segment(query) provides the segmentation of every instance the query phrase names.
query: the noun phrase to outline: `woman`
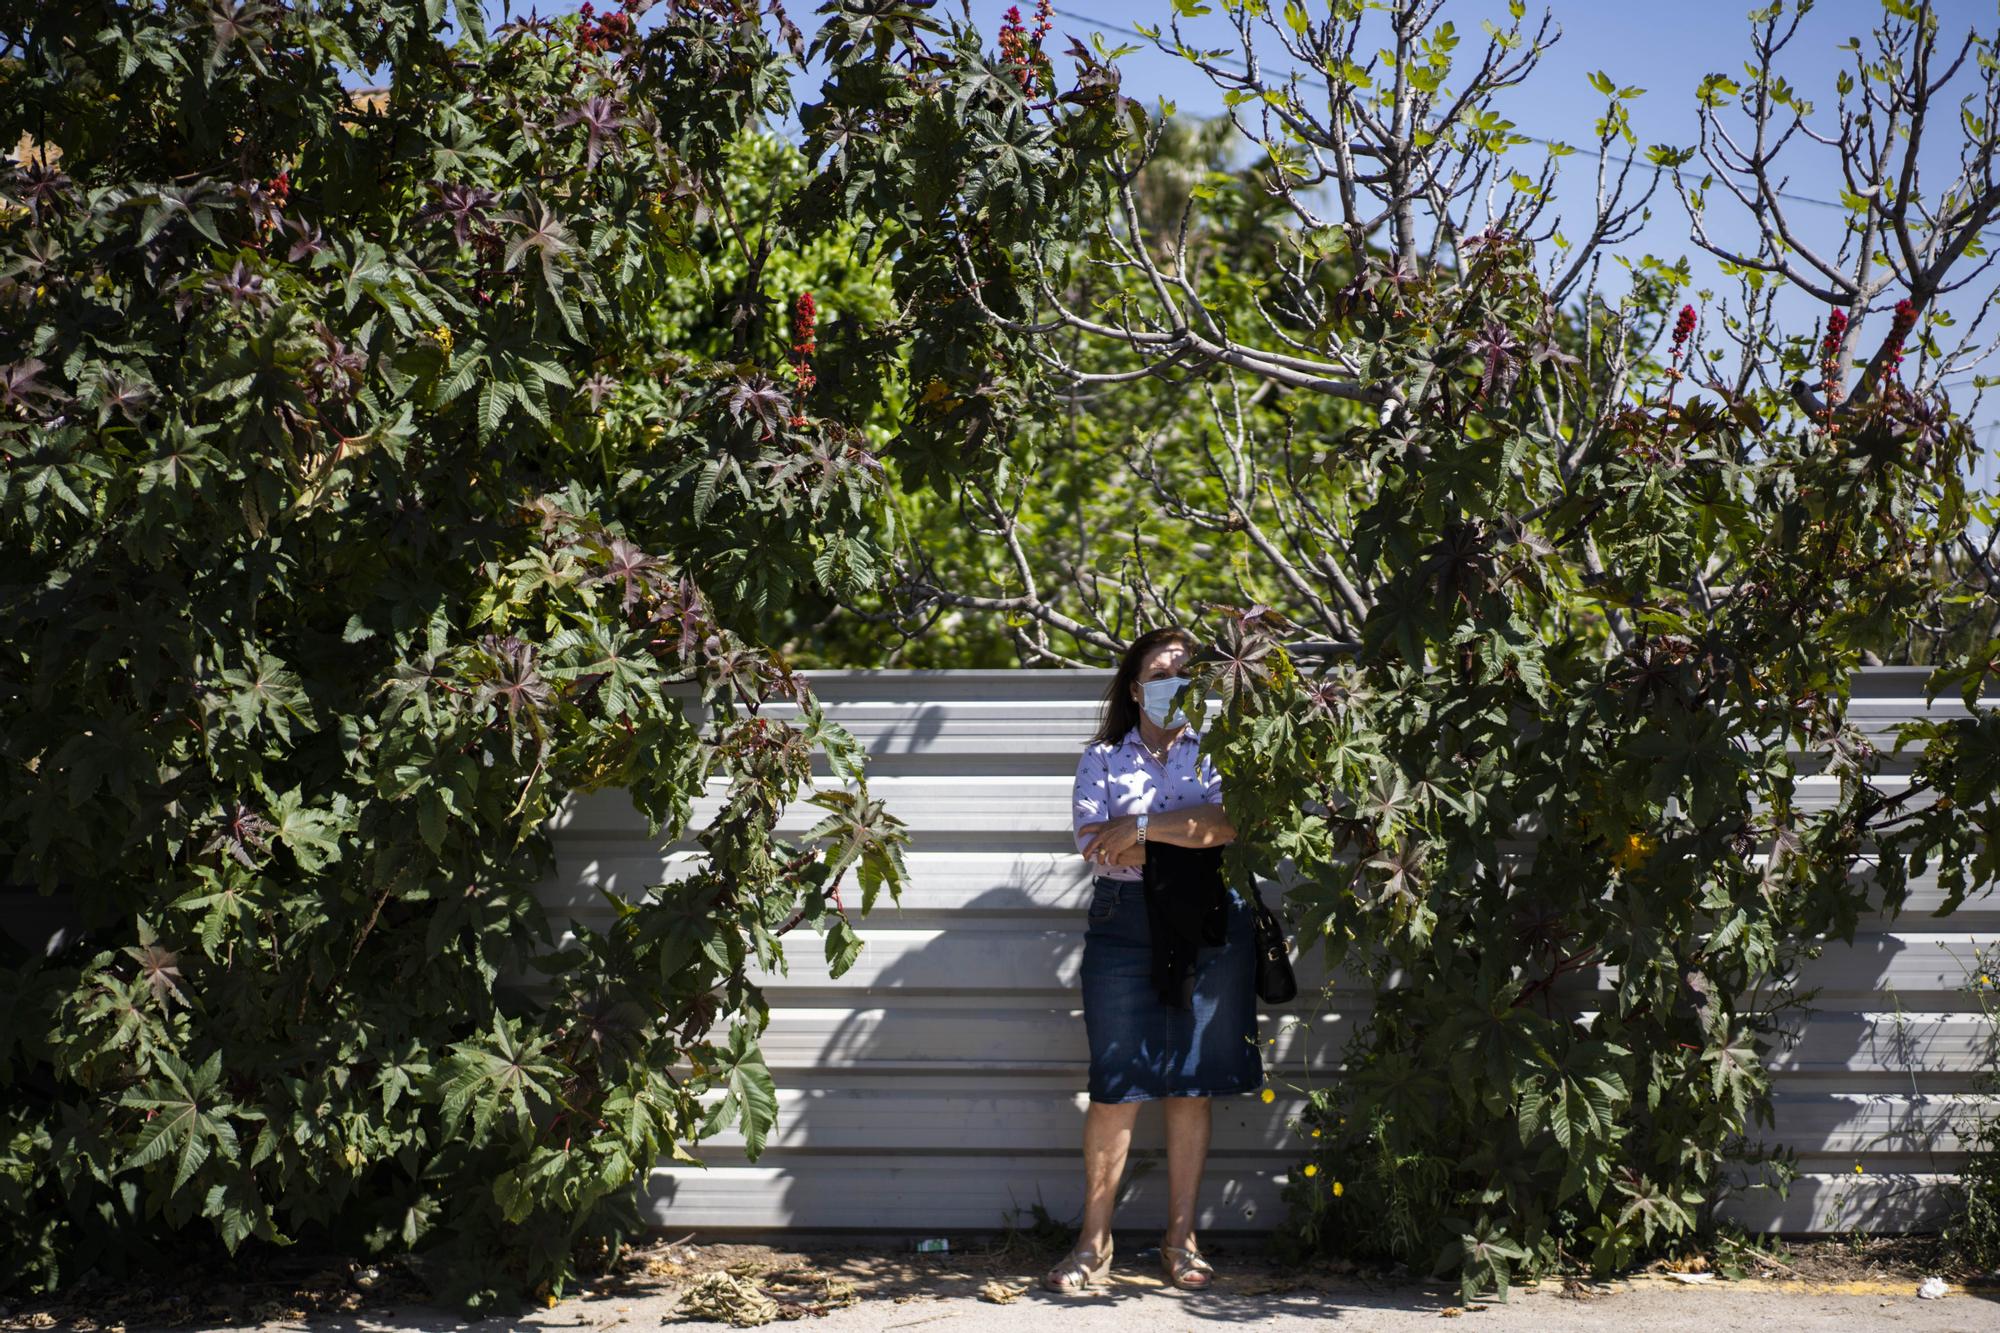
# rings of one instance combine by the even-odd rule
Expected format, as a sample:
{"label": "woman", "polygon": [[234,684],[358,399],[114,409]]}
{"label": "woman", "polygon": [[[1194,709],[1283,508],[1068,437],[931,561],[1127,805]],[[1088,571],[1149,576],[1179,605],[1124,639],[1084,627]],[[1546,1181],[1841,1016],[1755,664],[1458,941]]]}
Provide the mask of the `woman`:
{"label": "woman", "polygon": [[1114,1199],[1141,1102],[1162,1101],[1168,1150],[1169,1216],[1161,1248],[1162,1266],[1173,1285],[1193,1291],[1209,1287],[1215,1273],[1198,1250],[1193,1227],[1198,1189],[1210,1138],[1212,1096],[1253,1091],[1264,1079],[1255,1040],[1254,921],[1244,899],[1232,889],[1228,894],[1226,943],[1197,950],[1190,1007],[1169,1005],[1156,990],[1142,874],[1148,842],[1202,848],[1227,844],[1236,836],[1221,807],[1219,779],[1173,700],[1196,640],[1180,628],[1147,632],[1128,649],[1107,692],[1101,728],[1078,764],[1073,795],[1073,825],[1080,854],[1095,868],[1082,967],[1083,1004],[1091,1058],[1084,1144],[1086,1199],[1077,1246],[1044,1280],[1055,1291],[1076,1291],[1106,1279],[1112,1255],[1111,1227]]}

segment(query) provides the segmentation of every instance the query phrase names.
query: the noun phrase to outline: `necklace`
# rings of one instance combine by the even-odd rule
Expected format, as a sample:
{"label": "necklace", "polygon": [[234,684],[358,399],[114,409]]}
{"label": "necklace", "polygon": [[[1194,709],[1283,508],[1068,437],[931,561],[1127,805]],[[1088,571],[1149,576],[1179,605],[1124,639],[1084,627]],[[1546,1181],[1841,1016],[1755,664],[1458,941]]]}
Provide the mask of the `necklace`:
{"label": "necklace", "polygon": [[1164,748],[1156,748],[1141,735],[1141,745],[1150,756],[1154,758],[1156,764],[1164,767],[1166,758],[1172,747],[1171,739]]}

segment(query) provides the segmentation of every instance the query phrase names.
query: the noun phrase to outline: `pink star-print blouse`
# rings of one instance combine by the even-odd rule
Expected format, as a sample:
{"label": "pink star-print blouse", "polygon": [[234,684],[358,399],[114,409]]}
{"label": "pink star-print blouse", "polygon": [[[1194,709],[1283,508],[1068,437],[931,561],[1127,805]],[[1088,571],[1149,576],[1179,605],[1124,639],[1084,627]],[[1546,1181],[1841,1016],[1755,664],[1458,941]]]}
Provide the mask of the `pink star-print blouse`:
{"label": "pink star-print blouse", "polygon": [[[1081,828],[1120,816],[1145,812],[1155,815],[1198,804],[1221,802],[1221,780],[1209,760],[1199,753],[1199,734],[1185,728],[1169,748],[1165,764],[1157,764],[1142,742],[1136,726],[1119,743],[1096,742],[1087,747],[1079,760],[1073,791],[1073,834],[1082,852]],[[1138,882],[1143,876],[1139,866],[1092,867],[1100,877]]]}

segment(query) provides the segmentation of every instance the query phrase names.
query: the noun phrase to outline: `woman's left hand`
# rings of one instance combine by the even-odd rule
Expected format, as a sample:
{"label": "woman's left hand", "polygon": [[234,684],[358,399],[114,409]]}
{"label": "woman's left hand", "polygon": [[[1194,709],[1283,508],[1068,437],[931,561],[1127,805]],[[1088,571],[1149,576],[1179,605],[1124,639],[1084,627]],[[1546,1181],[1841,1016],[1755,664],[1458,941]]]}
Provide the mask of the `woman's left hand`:
{"label": "woman's left hand", "polygon": [[[1125,815],[1100,823],[1083,826],[1080,830],[1082,855],[1089,862],[1106,865],[1122,863],[1117,859],[1137,848],[1137,816]],[[1137,862],[1121,862],[1132,865]]]}

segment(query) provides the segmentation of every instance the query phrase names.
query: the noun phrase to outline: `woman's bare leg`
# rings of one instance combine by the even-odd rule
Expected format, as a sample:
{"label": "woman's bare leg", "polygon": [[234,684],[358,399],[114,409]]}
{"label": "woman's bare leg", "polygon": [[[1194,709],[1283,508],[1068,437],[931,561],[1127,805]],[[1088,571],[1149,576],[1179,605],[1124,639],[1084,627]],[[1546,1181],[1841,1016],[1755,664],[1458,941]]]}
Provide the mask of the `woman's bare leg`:
{"label": "woman's bare leg", "polygon": [[1200,1183],[1210,1142],[1212,1119],[1212,1102],[1208,1097],[1170,1097],[1163,1101],[1170,1195],[1168,1223],[1163,1243],[1168,1246],[1186,1247],[1194,1244],[1194,1222]]}
{"label": "woman's bare leg", "polygon": [[1078,1246],[1102,1255],[1109,1246],[1118,1184],[1121,1180],[1140,1103],[1091,1103],[1087,1111],[1084,1130],[1086,1195]]}

